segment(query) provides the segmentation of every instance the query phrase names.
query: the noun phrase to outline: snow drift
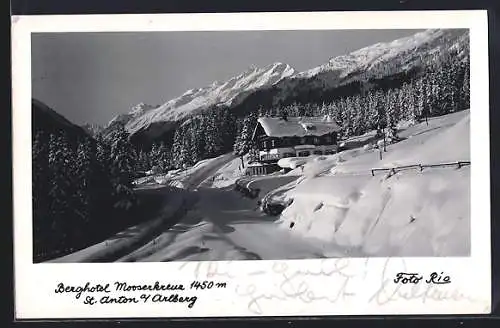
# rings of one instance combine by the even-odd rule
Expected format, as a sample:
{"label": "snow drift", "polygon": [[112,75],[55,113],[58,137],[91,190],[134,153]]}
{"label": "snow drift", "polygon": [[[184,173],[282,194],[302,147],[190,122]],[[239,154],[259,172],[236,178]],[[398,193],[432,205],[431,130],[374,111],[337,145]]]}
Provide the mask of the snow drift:
{"label": "snow drift", "polygon": [[412,133],[406,140],[389,146],[381,162],[378,157],[378,151],[366,149],[356,149],[349,152],[336,154],[323,161],[310,161],[304,165],[304,172],[309,172],[295,187],[287,192],[285,197],[294,201],[282,212],[279,226],[295,234],[320,241],[326,256],[341,256],[346,254],[362,256],[468,256],[470,251],[470,167],[443,167],[401,171],[391,176],[383,173],[372,176],[371,167],[390,167],[397,165],[443,163],[453,161],[470,161],[469,126],[469,110],[438,118],[433,128],[422,123],[412,127]]}

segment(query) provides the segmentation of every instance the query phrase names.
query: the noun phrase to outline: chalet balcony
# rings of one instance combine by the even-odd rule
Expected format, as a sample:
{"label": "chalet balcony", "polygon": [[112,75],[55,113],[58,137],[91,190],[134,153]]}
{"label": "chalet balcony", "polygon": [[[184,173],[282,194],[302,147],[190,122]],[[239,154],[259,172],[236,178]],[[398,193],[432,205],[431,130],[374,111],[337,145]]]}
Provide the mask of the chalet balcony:
{"label": "chalet balcony", "polygon": [[337,137],[335,133],[324,136],[317,137],[313,136],[300,137],[280,137],[282,138],[275,137],[261,136],[257,142],[257,148],[262,151],[268,151],[272,149],[281,148],[292,148],[304,146],[328,146],[337,144]]}
{"label": "chalet balcony", "polygon": [[261,154],[260,157],[260,161],[264,162],[271,161],[276,161],[280,159],[280,154],[276,153],[272,153],[274,154]]}

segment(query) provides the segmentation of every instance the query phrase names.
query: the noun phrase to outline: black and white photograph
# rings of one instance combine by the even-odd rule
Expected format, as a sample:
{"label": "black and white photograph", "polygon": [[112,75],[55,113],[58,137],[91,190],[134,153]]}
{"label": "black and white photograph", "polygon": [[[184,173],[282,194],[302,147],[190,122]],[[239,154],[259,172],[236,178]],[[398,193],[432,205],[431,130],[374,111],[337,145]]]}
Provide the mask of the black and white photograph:
{"label": "black and white photograph", "polygon": [[13,139],[15,310],[17,319],[86,319],[321,316],[356,315],[482,314],[491,312],[490,111],[487,11],[356,11],[348,12],[230,13],[18,16],[12,21]]}
{"label": "black and white photograph", "polygon": [[469,257],[471,250],[471,216],[470,99],[470,29],[406,29],[108,32],[51,32],[31,34],[33,250],[33,263],[144,262],[258,260],[393,257]]}

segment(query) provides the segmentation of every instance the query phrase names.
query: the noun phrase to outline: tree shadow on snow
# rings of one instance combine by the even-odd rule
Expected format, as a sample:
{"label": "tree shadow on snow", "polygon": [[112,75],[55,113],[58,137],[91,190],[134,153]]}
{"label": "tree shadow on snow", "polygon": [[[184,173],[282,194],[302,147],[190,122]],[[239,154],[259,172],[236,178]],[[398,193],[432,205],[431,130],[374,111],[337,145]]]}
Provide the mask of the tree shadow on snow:
{"label": "tree shadow on snow", "polygon": [[189,256],[204,253],[210,250],[211,249],[206,248],[202,248],[197,246],[193,246],[185,248],[184,249],[173,256],[163,259],[162,262],[168,262],[172,261],[181,260]]}

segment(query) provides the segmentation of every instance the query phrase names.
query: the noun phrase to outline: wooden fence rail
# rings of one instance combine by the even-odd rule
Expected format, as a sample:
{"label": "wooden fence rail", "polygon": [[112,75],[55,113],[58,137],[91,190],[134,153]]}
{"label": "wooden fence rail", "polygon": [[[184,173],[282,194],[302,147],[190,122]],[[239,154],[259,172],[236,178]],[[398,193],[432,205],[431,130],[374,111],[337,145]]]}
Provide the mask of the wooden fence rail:
{"label": "wooden fence rail", "polygon": [[450,163],[426,164],[425,165],[419,164],[401,166],[398,166],[390,168],[377,168],[371,169],[371,173],[373,177],[377,171],[387,171],[391,173],[391,174],[395,174],[395,173],[403,170],[417,168],[421,171],[425,168],[443,168],[455,166],[459,169],[460,168],[464,166],[468,166],[471,165],[471,161],[459,161]]}

